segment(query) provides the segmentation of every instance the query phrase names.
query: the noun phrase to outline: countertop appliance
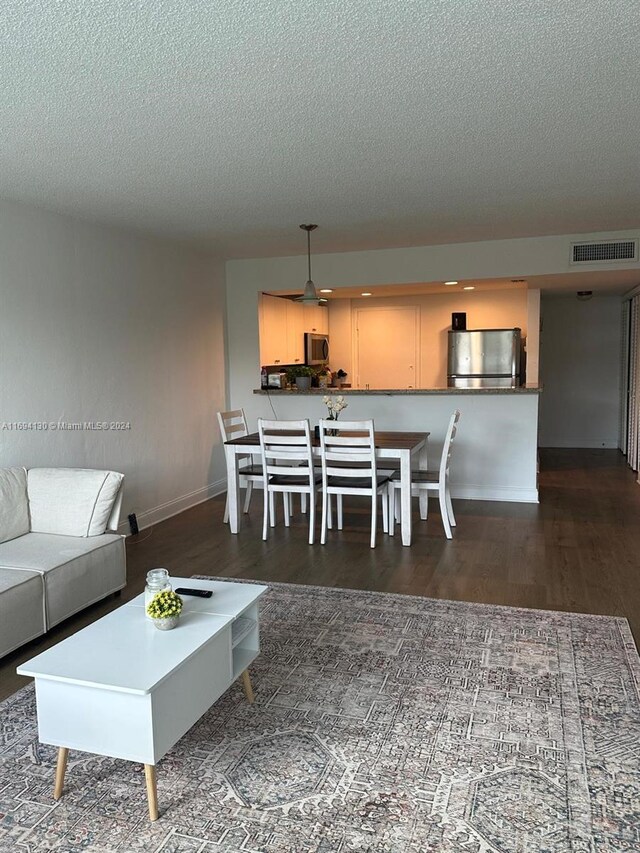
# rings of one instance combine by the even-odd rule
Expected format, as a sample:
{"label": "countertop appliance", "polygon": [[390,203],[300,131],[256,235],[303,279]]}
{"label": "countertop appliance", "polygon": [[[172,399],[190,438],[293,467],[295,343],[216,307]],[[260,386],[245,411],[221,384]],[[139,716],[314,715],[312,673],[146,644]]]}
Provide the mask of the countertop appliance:
{"label": "countertop appliance", "polygon": [[448,386],[465,388],[498,387],[515,387],[521,384],[521,366],[524,362],[523,358],[521,328],[510,329],[488,329],[453,331],[448,332]]}
{"label": "countertop appliance", "polygon": [[305,332],[304,336],[305,348],[305,364],[311,366],[325,364],[329,361],[329,336],[325,334],[321,334],[309,332]]}
{"label": "countertop appliance", "polygon": [[281,389],[286,387],[286,372],[272,372],[267,374],[267,388],[274,388]]}

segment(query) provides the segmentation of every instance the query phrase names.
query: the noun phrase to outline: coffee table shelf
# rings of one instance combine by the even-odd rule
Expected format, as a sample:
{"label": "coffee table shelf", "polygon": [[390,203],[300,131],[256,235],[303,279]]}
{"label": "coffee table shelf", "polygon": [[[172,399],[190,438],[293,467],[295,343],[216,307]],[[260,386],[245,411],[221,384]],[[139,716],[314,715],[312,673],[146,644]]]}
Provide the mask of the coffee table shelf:
{"label": "coffee table shelf", "polygon": [[232,648],[235,648],[253,629],[257,627],[257,622],[254,620],[243,616],[236,618],[232,624]]}

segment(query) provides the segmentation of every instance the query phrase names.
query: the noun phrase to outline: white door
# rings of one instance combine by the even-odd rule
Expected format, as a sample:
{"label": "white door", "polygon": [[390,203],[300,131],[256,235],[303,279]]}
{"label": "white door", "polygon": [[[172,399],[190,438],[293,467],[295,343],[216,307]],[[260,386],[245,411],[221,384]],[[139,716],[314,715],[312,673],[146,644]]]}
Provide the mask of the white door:
{"label": "white door", "polygon": [[419,307],[415,306],[388,308],[360,308],[355,310],[355,335],[356,347],[355,358],[357,387],[376,389],[398,389],[419,387]]}

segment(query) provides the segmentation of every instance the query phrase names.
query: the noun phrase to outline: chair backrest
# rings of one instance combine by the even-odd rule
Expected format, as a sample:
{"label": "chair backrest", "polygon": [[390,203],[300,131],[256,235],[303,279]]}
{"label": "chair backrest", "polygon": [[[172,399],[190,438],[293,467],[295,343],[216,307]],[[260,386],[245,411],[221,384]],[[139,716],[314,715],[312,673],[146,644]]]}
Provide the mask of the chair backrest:
{"label": "chair backrest", "polygon": [[453,441],[456,435],[458,422],[461,414],[459,410],[455,410],[450,419],[446,434],[441,457],[439,475],[441,480],[448,476]]}
{"label": "chair backrest", "polygon": [[340,421],[339,426],[337,420],[321,419],[319,426],[323,482],[326,486],[327,477],[371,479],[372,485],[376,482],[377,472],[375,452],[374,427],[374,420],[356,421]]}
{"label": "chair backrest", "polygon": [[314,476],[312,446],[309,420],[270,420],[259,418],[258,423],[264,478],[266,484],[270,476],[276,475],[280,478],[293,477],[307,477],[311,486]]}
{"label": "chair backrest", "polygon": [[224,442],[246,436],[249,433],[244,410],[242,409],[217,413],[218,421],[221,434]]}

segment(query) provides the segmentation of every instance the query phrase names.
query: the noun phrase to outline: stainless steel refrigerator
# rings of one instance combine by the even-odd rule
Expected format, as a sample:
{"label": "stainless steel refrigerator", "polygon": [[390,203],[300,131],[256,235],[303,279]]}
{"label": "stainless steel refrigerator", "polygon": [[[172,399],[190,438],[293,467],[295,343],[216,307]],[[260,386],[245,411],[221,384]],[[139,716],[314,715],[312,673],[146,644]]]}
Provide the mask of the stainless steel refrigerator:
{"label": "stainless steel refrigerator", "polygon": [[511,329],[489,329],[458,331],[448,331],[448,386],[468,388],[495,387],[514,387],[521,384],[521,368],[523,364],[521,331],[518,327]]}

